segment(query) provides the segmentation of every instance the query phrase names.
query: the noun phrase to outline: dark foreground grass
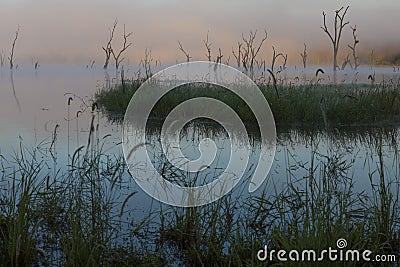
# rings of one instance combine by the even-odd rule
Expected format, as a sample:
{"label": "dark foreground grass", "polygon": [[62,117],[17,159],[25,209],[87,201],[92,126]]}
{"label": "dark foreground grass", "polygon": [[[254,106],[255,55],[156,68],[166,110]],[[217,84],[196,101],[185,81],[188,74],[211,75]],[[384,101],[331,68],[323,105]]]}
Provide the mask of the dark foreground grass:
{"label": "dark foreground grass", "polygon": [[[330,126],[350,126],[371,125],[377,126],[400,125],[400,83],[391,81],[374,85],[368,84],[352,84],[330,85],[319,84],[293,85],[286,85],[278,86],[278,95],[272,85],[264,84],[258,85],[268,101],[274,116],[277,125],[308,125],[325,127]],[[164,118],[178,104],[190,98],[205,96],[216,98],[230,105],[237,112],[244,122],[251,124],[256,122],[250,110],[240,98],[224,89],[209,85],[192,84],[179,87],[165,96],[155,107],[151,115],[157,119]],[[109,90],[104,89],[97,92],[95,96],[96,101],[111,120],[122,120],[128,104],[132,96],[140,86],[140,81],[134,81],[130,83],[126,82]]]}
{"label": "dark foreground grass", "polygon": [[[369,145],[378,160],[371,165],[369,177],[372,191],[367,194],[355,192],[352,176],[355,167],[353,161],[332,150],[322,155],[311,149],[308,164],[288,160],[286,174],[275,174],[287,181],[285,185],[270,192],[265,191],[256,196],[241,199],[236,196],[248,188],[246,182],[238,186],[234,192],[209,205],[195,208],[176,208],[163,205],[147,212],[148,216],[140,221],[129,215],[132,211],[125,206],[127,199],[135,201],[136,196],[126,185],[126,167],[121,157],[102,152],[101,144],[90,144],[75,151],[65,172],[54,171],[43,159],[43,155],[49,155],[51,159],[56,160],[46,147],[38,147],[32,151],[21,146],[20,151],[11,162],[1,155],[2,172],[0,198],[0,266],[163,266],[167,265],[186,266],[250,266],[281,265],[276,255],[270,260],[262,262],[257,259],[257,253],[267,245],[270,250],[294,250],[313,249],[320,251],[329,247],[336,248],[336,242],[340,237],[348,240],[346,249],[371,250],[373,254],[396,255],[397,263],[400,256],[400,230],[399,175],[400,161],[397,155],[394,162],[385,163],[381,136]],[[288,266],[343,266],[343,262],[317,262],[297,261],[284,263]],[[345,262],[346,266],[359,266],[368,263],[351,261]],[[295,171],[302,168],[306,175],[299,178]],[[392,263],[381,263],[381,266],[396,266]],[[13,167],[7,168],[8,163],[14,163]],[[129,192],[121,198],[121,192]]]}

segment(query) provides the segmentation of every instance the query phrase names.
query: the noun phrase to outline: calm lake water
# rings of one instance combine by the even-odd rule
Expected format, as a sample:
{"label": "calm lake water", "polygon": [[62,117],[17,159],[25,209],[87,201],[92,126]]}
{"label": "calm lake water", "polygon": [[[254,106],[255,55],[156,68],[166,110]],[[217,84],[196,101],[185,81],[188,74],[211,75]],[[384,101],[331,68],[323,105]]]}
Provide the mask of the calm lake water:
{"label": "calm lake water", "polygon": [[[92,100],[96,91],[104,87],[109,87],[119,82],[119,74],[112,70],[106,72],[97,65],[93,68],[82,66],[41,66],[37,71],[31,66],[21,66],[12,72],[5,68],[0,69],[0,153],[9,160],[6,164],[13,165],[12,157],[18,151],[20,143],[29,148],[40,145],[50,147],[57,124],[55,148],[57,152],[58,168],[64,169],[68,158],[78,147],[86,144],[89,136],[90,122],[93,114],[98,125],[99,140],[106,136],[104,150],[108,153],[121,154],[121,126],[117,123],[110,123],[106,116],[96,110],[92,112]],[[378,165],[378,140],[382,140],[383,156],[388,177],[393,179],[398,177],[397,144],[399,140],[399,129],[366,128],[347,128],[323,130],[307,129],[288,129],[278,128],[278,145],[275,159],[266,184],[261,187],[268,187],[270,191],[277,187],[283,187],[287,180],[306,176],[313,158],[316,163],[325,160],[326,156],[339,155],[352,166],[346,175],[353,180],[357,191],[371,191],[369,176],[373,181],[380,176],[375,171]],[[383,80],[398,79],[400,73],[394,68],[364,67],[355,72],[340,73],[338,80],[347,83],[368,82],[367,76],[375,73],[377,83]],[[209,133],[201,130],[194,124],[189,124],[181,138],[182,152],[190,158],[195,158],[199,155],[198,142],[204,137],[209,137]],[[226,135],[220,128],[212,137],[218,146],[217,159],[210,169],[207,177],[212,177],[219,173],[227,163],[230,151]],[[130,206],[144,212],[154,203],[133,181],[127,173],[126,177],[131,183],[131,190],[140,191],[134,199],[129,201]],[[278,75],[296,83],[304,79],[308,81],[314,79],[316,67],[311,67],[305,71],[292,68]],[[255,138],[252,142],[252,151],[249,166],[256,163],[257,153],[260,143]],[[137,68],[125,68],[125,77],[134,77]],[[160,151],[155,134],[155,146],[151,148],[155,155]],[[329,82],[331,75],[327,71],[322,77],[322,81]],[[160,156],[155,156],[155,164]]]}

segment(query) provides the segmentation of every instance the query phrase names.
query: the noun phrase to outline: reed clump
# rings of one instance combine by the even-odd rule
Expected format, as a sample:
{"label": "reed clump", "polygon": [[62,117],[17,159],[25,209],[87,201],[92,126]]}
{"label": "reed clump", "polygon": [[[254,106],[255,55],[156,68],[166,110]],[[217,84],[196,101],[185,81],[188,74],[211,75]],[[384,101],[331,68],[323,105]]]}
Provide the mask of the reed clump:
{"label": "reed clump", "polygon": [[[332,126],[394,126],[400,124],[400,84],[393,82],[384,82],[375,85],[367,84],[342,84],[338,85],[313,83],[301,85],[294,85],[283,83],[275,87],[266,83],[258,85],[269,103],[277,125],[307,126],[317,126],[321,127]],[[210,85],[190,84],[191,85],[180,86],[164,96],[154,109],[152,115],[156,119],[163,119],[178,104],[188,99],[201,96],[216,98],[230,105],[238,114],[245,123],[255,124],[255,119],[249,108],[239,97],[225,89]],[[103,89],[98,91],[94,97],[109,119],[115,121],[121,121],[131,98],[142,82],[136,81],[123,86],[118,85],[111,89]],[[279,94],[274,90],[278,90]]]}

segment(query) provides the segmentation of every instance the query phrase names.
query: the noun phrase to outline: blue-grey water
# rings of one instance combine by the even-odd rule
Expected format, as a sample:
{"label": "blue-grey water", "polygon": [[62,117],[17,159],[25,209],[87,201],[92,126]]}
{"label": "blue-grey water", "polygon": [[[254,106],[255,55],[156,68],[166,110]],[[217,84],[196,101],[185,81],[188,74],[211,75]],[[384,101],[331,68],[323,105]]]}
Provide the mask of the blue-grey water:
{"label": "blue-grey water", "polygon": [[[92,111],[93,97],[97,90],[106,87],[110,88],[120,82],[120,74],[114,70],[104,71],[99,65],[92,68],[84,66],[42,66],[36,70],[31,66],[21,66],[13,71],[0,67],[0,153],[6,159],[4,167],[9,167],[16,162],[11,159],[18,151],[21,143],[30,150],[40,146],[45,147],[43,157],[51,161],[50,146],[57,154],[57,167],[62,171],[66,170],[69,156],[80,146],[85,146],[88,142],[91,118],[95,116],[94,123],[98,125],[97,138],[102,142],[105,135],[104,152],[121,156],[121,124],[111,123],[106,116],[97,110]],[[278,129],[278,143],[275,159],[267,180],[259,191],[266,190],[271,192],[277,188],[284,188],[288,181],[300,180],[309,174],[309,168],[325,161],[331,155],[341,155],[342,159],[351,164],[345,175],[352,179],[357,192],[371,192],[371,183],[377,182],[379,174],[376,170],[379,164],[377,140],[381,139],[387,179],[398,178],[397,144],[399,140],[399,129],[355,128],[321,130],[305,129]],[[340,72],[338,80],[344,83],[368,82],[368,75],[375,74],[377,83],[383,80],[398,79],[399,72],[392,68],[365,66],[356,71]],[[138,187],[127,172],[123,178],[129,180],[130,187],[120,194],[121,200],[131,192],[138,191],[137,195],[129,200],[127,207],[134,209],[140,214],[145,214],[148,209],[158,205]],[[229,144],[225,133],[212,136],[218,147],[217,159],[208,171],[207,178],[218,175],[226,164],[230,153]],[[197,142],[207,134],[190,125],[181,137],[181,146],[184,154],[191,158],[196,158],[199,154]],[[289,68],[278,76],[294,83],[309,82],[314,79],[315,67],[304,70]],[[256,164],[259,141],[252,140],[252,154],[249,165]],[[134,77],[137,70],[135,67],[125,67],[125,77]],[[154,162],[160,164],[157,144],[154,148]],[[329,68],[327,67],[326,75],[321,77],[322,82],[330,82]],[[244,181],[244,185],[252,171],[250,167]],[[153,136],[155,141],[158,136]]]}

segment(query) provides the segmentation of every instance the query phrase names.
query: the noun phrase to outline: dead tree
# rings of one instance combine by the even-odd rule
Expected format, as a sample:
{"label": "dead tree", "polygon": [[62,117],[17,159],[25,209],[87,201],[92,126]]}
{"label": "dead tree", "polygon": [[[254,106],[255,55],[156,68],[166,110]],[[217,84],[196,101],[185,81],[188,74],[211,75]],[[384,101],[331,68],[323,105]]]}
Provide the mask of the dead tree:
{"label": "dead tree", "polygon": [[17,32],[16,30],[15,35],[15,37],[13,41],[11,50],[10,55],[8,58],[9,62],[10,69],[12,70],[14,66],[14,61],[13,63],[14,57],[15,45],[18,38],[20,28],[18,24]]}
{"label": "dead tree", "polygon": [[248,64],[249,58],[249,47],[245,46],[242,46],[242,67],[243,67],[246,74],[248,74],[248,66],[249,62]]}
{"label": "dead tree", "polygon": [[33,65],[34,65],[34,69],[37,70],[38,69],[40,65],[39,64],[39,60],[36,60]]}
{"label": "dead tree", "polygon": [[183,47],[180,41],[178,39],[179,48],[181,52],[182,50],[182,54],[183,52],[185,56],[188,63],[190,61],[191,57],[189,53],[183,49]]}
{"label": "dead tree", "polygon": [[349,54],[347,54],[347,56],[344,61],[342,65],[341,70],[344,70],[347,65],[348,63],[353,70],[353,67],[349,58]]}
{"label": "dead tree", "polygon": [[354,62],[354,70],[358,70],[357,69],[359,65],[358,58],[356,51],[356,47],[359,42],[358,38],[357,40],[356,29],[356,24],[353,29],[353,27],[350,27],[352,31],[353,39],[353,44],[347,46],[351,49],[352,53]]}
{"label": "dead tree", "polygon": [[301,58],[302,58],[303,66],[304,70],[306,68],[307,58],[307,48],[305,42],[304,44],[304,48],[303,53],[300,54]]}
{"label": "dead tree", "polygon": [[230,56],[227,56],[229,57],[225,60],[224,64],[229,66],[230,64]]}
{"label": "dead tree", "polygon": [[275,49],[274,46],[272,46],[273,52],[272,60],[271,65],[271,71],[274,72],[275,62],[276,64],[276,59],[280,56],[284,57],[282,53],[279,53],[277,54]]}
{"label": "dead tree", "polygon": [[205,40],[203,40],[203,42],[206,48],[207,52],[206,56],[209,62],[210,60],[211,62],[211,43],[209,41],[209,34],[207,31],[207,35]]}
{"label": "dead tree", "polygon": [[335,85],[336,83],[337,78],[337,74],[336,72],[338,67],[337,62],[337,57],[339,49],[339,45],[342,34],[342,32],[345,27],[349,22],[345,22],[344,19],[347,12],[349,8],[349,6],[347,6],[345,10],[344,7],[342,7],[335,11],[335,15],[334,22],[333,26],[334,28],[333,32],[330,32],[326,24],[326,16],[325,12],[321,13],[323,14],[323,25],[321,28],[328,36],[333,46],[333,78]]}
{"label": "dead tree", "polygon": [[112,41],[114,37],[114,33],[117,25],[117,21],[116,19],[112,28],[113,29],[109,29],[109,38],[106,47],[103,46],[102,48],[105,53],[106,56],[105,61],[103,68],[106,69],[108,68],[109,61],[113,50],[112,49]]}
{"label": "dead tree", "polygon": [[118,69],[120,64],[124,59],[125,58],[121,58],[122,54],[133,44],[131,43],[128,44],[128,39],[133,33],[131,32],[127,34],[126,32],[125,25],[124,23],[123,32],[123,39],[124,39],[122,48],[121,49],[118,53],[115,53],[114,49],[111,48],[111,52],[115,61],[115,65],[116,69]]}
{"label": "dead tree", "polygon": [[266,63],[265,59],[260,59],[262,60],[256,61],[256,62],[258,69],[262,70],[264,74],[266,70]]}
{"label": "dead tree", "polygon": [[[147,49],[146,47],[145,51],[145,55],[144,59],[141,60],[141,62],[143,66],[145,72],[146,78],[147,79],[148,79],[153,75],[151,69],[151,63],[153,60],[151,53],[151,49]],[[156,60],[156,64],[157,66],[157,62]]]}
{"label": "dead tree", "polygon": [[372,68],[375,63],[374,50],[371,50],[371,54],[370,52],[369,57],[370,67],[372,71]]}
{"label": "dead tree", "polygon": [[3,49],[0,54],[0,67],[4,67],[5,61],[5,57]]}
{"label": "dead tree", "polygon": [[240,68],[241,60],[241,49],[243,44],[240,42],[238,42],[238,50],[237,55],[235,52],[233,48],[232,49],[232,53],[235,58],[237,63],[237,67]]}
{"label": "dead tree", "polygon": [[223,54],[222,53],[221,48],[219,48],[219,54],[218,54],[215,62],[218,64],[218,63],[222,63]]}
{"label": "dead tree", "polygon": [[246,59],[246,64],[250,73],[251,78],[253,78],[254,72],[254,70],[255,60],[264,42],[267,38],[268,35],[266,31],[264,31],[265,35],[260,41],[258,47],[255,43],[256,35],[257,35],[257,31],[252,32],[251,30],[249,35],[250,36],[246,39],[242,33],[242,39],[245,44],[243,48],[244,52],[243,50],[244,59]]}
{"label": "dead tree", "polygon": [[282,56],[284,60],[283,59],[282,69],[285,70],[286,70],[287,66],[286,68],[288,56],[287,54],[283,55],[282,53]]}

